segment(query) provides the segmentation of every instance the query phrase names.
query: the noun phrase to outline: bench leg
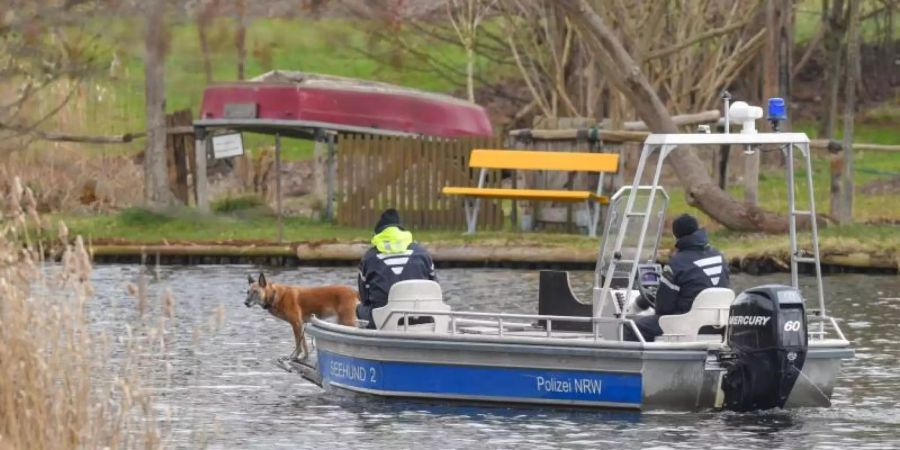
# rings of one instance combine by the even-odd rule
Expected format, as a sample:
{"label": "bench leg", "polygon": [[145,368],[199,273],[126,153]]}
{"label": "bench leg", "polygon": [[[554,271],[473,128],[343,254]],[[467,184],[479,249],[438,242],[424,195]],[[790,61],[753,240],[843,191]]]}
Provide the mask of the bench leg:
{"label": "bench leg", "polygon": [[478,198],[473,199],[469,198],[464,199],[464,203],[467,225],[467,230],[466,234],[473,234],[476,232],[477,218],[478,213],[480,204],[480,199]]}
{"label": "bench leg", "polygon": [[599,202],[588,200],[586,203],[588,215],[588,225],[589,237],[596,237],[597,233],[597,228],[599,220],[601,206]]}

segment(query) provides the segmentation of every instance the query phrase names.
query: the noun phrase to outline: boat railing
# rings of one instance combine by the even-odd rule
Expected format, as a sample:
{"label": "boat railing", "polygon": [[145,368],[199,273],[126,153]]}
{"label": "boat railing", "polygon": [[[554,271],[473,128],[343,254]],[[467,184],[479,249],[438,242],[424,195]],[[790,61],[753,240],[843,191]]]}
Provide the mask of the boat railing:
{"label": "boat railing", "polygon": [[[601,323],[615,323],[619,325],[618,330],[619,341],[623,340],[624,327],[628,325],[641,344],[646,342],[632,319],[622,318],[590,317],[526,314],[448,311],[412,310],[394,309],[390,312],[385,321],[393,320],[398,317],[402,318],[402,331],[409,332],[409,316],[445,316],[449,318],[449,334],[455,335],[460,333],[459,326],[483,326],[496,327],[498,336],[503,337],[508,335],[508,328],[517,327],[531,327],[536,321],[544,321],[543,337],[564,337],[564,333],[557,331],[554,336],[553,322],[567,322],[592,323],[592,336],[594,341],[605,340],[597,325]],[[520,321],[528,321],[526,324]]]}
{"label": "boat railing", "polygon": [[835,318],[831,316],[825,316],[816,314],[808,317],[808,334],[811,339],[822,340],[830,338],[833,333],[838,339],[846,341],[846,338]]}

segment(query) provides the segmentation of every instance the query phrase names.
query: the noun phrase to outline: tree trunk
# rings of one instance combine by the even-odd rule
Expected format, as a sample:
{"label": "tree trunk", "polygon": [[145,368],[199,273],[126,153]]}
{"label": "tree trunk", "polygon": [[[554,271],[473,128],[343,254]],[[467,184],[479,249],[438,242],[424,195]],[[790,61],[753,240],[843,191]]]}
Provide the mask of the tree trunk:
{"label": "tree trunk", "polygon": [[885,58],[883,60],[888,68],[895,59],[895,39],[894,41],[895,32],[896,2],[890,2],[885,5],[886,10],[885,17],[886,22],[884,36],[885,36],[884,43]]}
{"label": "tree trunk", "polygon": [[[762,94],[759,99],[760,103],[764,102],[766,99],[778,96],[779,89],[778,50],[779,19],[776,3],[782,0],[767,0],[765,4],[764,25],[766,31],[765,48],[761,55],[762,61]],[[757,151],[750,154],[745,154],[744,193],[744,201],[749,205],[758,206],[758,196],[759,176],[761,160],[761,152]]]}
{"label": "tree trunk", "polygon": [[167,184],[165,105],[165,88],[164,71],[166,44],[164,16],[165,12],[165,2],[147,2],[148,8],[145,35],[145,94],[147,138],[144,165],[144,200],[147,207],[161,207],[171,203],[172,195]]}
{"label": "tree trunk", "polygon": [[843,170],[843,161],[840,145],[828,145],[829,156],[830,176],[830,216],[835,219],[841,217],[841,185],[840,187]]}
{"label": "tree trunk", "polygon": [[849,5],[848,24],[847,59],[847,74],[845,86],[845,92],[843,134],[843,173],[841,185],[841,206],[838,219],[840,224],[850,224],[853,220],[854,181],[853,149],[854,123],[856,100],[856,90],[859,77],[860,62],[859,21],[859,1],[851,0]]}
{"label": "tree trunk", "polygon": [[236,11],[237,29],[235,39],[237,54],[237,80],[245,80],[246,47],[246,5],[245,0],[237,0]]}
{"label": "tree trunk", "polygon": [[[679,133],[678,129],[659,97],[613,32],[585,0],[559,0],[556,4],[563,9],[581,34],[612,85],[625,95],[639,116],[653,133]],[[671,153],[667,159],[684,187],[688,203],[698,207],[720,223],[733,230],[779,232],[787,230],[787,221],[785,217],[737,202],[717,186],[694,151],[683,149]]]}
{"label": "tree trunk", "polygon": [[216,3],[214,0],[200,6],[197,17],[197,25],[199,41],[207,85],[213,81],[212,67],[209,49],[209,44],[208,40],[207,29],[212,18],[212,12]]}
{"label": "tree trunk", "polygon": [[824,45],[826,54],[825,75],[825,83],[823,103],[823,113],[819,133],[819,138],[834,139],[835,126],[838,104],[839,83],[841,78],[842,43],[846,25],[844,19],[844,0],[832,0],[831,5],[828,0],[823,0],[822,25],[825,29]]}
{"label": "tree trunk", "polygon": [[467,90],[468,100],[475,103],[474,82],[475,58],[476,56],[474,47],[475,45],[474,39],[466,45],[466,50],[467,64],[466,68],[467,80]]}
{"label": "tree trunk", "polygon": [[[784,98],[786,106],[790,107],[793,86],[792,81],[792,72],[794,44],[794,20],[793,5],[791,0],[779,0],[778,17],[778,36],[777,40],[778,60],[778,96]],[[781,125],[781,130],[786,131],[791,131],[791,119],[792,115],[788,114],[787,118]]]}

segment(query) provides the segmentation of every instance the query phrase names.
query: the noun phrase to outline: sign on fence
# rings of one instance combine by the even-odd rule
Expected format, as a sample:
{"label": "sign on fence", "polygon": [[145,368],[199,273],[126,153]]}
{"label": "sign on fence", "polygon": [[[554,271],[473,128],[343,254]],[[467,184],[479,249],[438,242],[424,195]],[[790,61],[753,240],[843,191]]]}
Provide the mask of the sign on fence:
{"label": "sign on fence", "polygon": [[219,159],[243,155],[244,151],[242,137],[241,133],[233,133],[231,134],[225,134],[214,136],[212,138],[212,142],[214,158]]}

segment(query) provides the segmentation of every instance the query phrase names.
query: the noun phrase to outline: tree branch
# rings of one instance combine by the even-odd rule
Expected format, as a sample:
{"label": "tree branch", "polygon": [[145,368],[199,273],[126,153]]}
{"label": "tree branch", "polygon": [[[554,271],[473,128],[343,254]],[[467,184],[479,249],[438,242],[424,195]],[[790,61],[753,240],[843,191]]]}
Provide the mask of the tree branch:
{"label": "tree branch", "polygon": [[704,32],[690,38],[677,44],[658,50],[651,52],[644,58],[644,62],[667,56],[705,40],[724,35],[741,28],[749,23],[749,19],[745,19],[736,23]]}

